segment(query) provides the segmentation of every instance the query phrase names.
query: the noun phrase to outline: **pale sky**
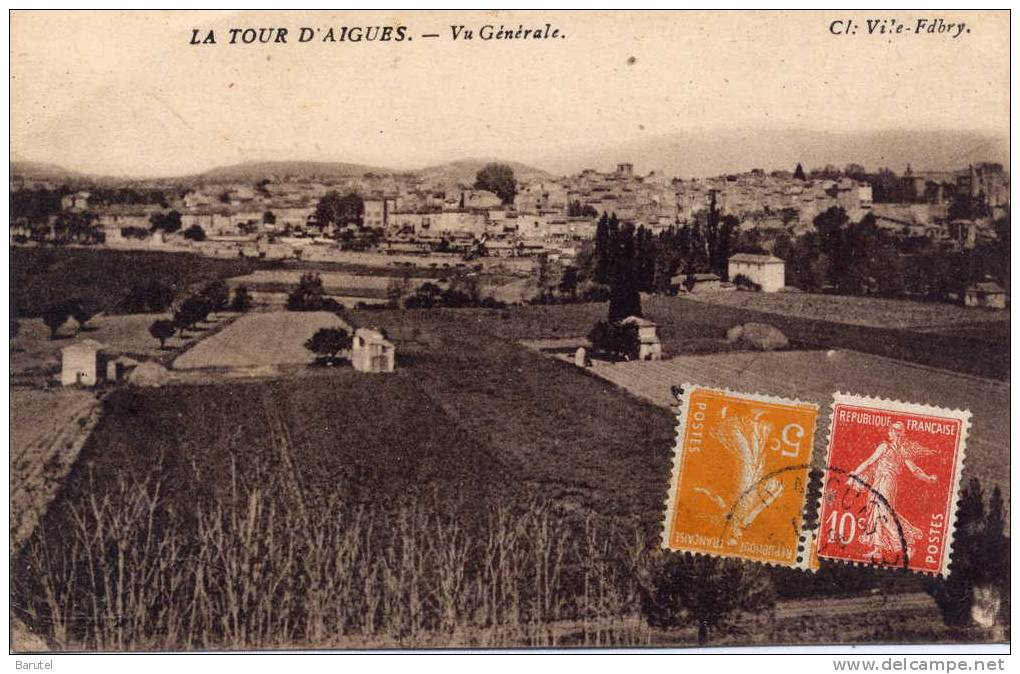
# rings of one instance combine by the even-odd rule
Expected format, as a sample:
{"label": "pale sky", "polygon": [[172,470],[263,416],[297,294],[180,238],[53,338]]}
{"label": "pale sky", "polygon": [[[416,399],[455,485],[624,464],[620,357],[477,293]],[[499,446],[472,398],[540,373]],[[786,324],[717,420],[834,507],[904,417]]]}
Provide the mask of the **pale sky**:
{"label": "pale sky", "polygon": [[[749,128],[866,131],[889,129],[957,129],[1007,134],[1009,127],[1009,12],[643,12],[637,13],[515,12],[14,12],[11,18],[11,156],[103,175],[176,176],[247,160],[304,160],[343,161],[395,168],[412,168],[467,157],[496,157],[527,162],[589,148],[697,129]],[[344,26],[406,25],[412,42],[295,43],[300,27],[326,28]],[[543,25],[549,21],[567,37],[543,41],[451,41],[450,25]],[[288,44],[226,45],[230,27],[288,27]],[[912,33],[918,19],[940,18],[970,28],[958,37]],[[897,18],[912,32],[891,37],[867,34],[865,20]],[[189,46],[193,28],[216,29],[217,45]],[[849,19],[859,24],[857,35],[832,35],[830,23]]]}

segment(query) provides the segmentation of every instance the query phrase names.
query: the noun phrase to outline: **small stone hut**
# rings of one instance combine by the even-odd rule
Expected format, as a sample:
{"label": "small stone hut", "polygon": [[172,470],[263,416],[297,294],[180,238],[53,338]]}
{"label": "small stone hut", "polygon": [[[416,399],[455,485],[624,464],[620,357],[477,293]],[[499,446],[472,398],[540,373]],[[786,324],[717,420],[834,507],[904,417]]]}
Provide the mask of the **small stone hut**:
{"label": "small stone hut", "polygon": [[987,280],[982,282],[972,284],[966,288],[964,299],[966,307],[978,307],[994,309],[1006,309],[1006,293],[1003,287],[993,281]]}
{"label": "small stone hut", "polygon": [[633,325],[637,327],[638,342],[636,352],[633,356],[638,360],[660,360],[662,355],[661,343],[657,333],[657,325],[653,322],[647,319],[635,316],[631,316],[621,321],[621,325]]}
{"label": "small stone hut", "polygon": [[354,369],[361,372],[384,373],[394,372],[395,366],[395,346],[380,331],[369,328],[358,328],[354,334],[351,352],[351,362]]}
{"label": "small stone hut", "polygon": [[65,347],[61,351],[62,358],[61,381],[62,386],[77,385],[91,387],[96,386],[105,374],[107,355],[104,345],[92,339],[83,339]]}

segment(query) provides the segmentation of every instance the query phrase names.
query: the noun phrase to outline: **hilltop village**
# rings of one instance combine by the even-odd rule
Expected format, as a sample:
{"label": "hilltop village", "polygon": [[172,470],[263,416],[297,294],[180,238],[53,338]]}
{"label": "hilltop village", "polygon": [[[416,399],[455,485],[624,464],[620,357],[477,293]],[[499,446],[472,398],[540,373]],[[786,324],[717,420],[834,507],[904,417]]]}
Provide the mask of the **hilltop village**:
{"label": "hilltop village", "polygon": [[[495,177],[488,190],[452,174],[430,178],[409,173],[370,173],[330,180],[309,176],[264,177],[254,181],[204,181],[188,186],[164,181],[75,189],[67,184],[13,175],[11,235],[14,243],[60,237],[58,213],[81,214],[98,242],[115,247],[185,246],[213,255],[234,248],[234,254],[289,257],[317,247],[411,255],[448,252],[510,257],[546,254],[570,259],[581,242],[594,237],[597,218],[604,212],[655,233],[696,220],[714,202],[720,213],[737,217],[743,231],[758,230],[766,241],[784,232],[795,236],[812,230],[815,217],[833,207],[842,208],[853,223],[872,213],[879,228],[896,238],[922,237],[944,245],[972,248],[979,239],[993,237],[991,222],[1009,203],[1009,176],[999,164],[981,164],[950,172],[916,172],[908,167],[901,177],[889,172],[869,175],[860,167],[792,172],[758,170],[706,179],[681,180],[655,172],[640,176],[629,163],[620,163],[613,172],[586,171],[560,179],[532,171],[530,175]],[[357,197],[330,218],[328,195]],[[52,192],[48,205],[17,198]],[[953,203],[969,202],[953,212]]]}

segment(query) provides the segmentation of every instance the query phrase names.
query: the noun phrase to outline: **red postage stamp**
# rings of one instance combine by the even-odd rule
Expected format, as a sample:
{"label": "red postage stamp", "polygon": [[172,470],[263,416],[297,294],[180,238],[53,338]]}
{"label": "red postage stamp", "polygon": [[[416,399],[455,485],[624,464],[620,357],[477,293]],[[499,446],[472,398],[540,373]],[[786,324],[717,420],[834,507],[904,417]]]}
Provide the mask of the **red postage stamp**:
{"label": "red postage stamp", "polygon": [[899,568],[936,575],[948,574],[961,470],[963,463],[970,412],[838,393],[834,395],[826,465],[819,509],[816,541],[818,558]]}

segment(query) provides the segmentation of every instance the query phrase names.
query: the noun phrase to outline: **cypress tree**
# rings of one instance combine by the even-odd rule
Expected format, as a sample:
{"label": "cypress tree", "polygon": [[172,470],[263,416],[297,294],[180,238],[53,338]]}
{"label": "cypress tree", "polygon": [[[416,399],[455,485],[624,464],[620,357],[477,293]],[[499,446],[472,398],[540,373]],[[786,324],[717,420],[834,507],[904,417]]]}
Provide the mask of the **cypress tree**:
{"label": "cypress tree", "polygon": [[609,322],[617,322],[630,316],[641,316],[641,300],[635,272],[635,253],[634,230],[632,225],[619,226],[615,214],[611,219],[611,230],[615,232],[614,245],[610,248],[613,252],[613,268],[611,284],[609,308]]}
{"label": "cypress tree", "polygon": [[595,238],[595,281],[601,283],[610,283],[612,274],[612,260],[613,232],[610,227],[610,219],[607,213],[603,213],[597,223]]}

